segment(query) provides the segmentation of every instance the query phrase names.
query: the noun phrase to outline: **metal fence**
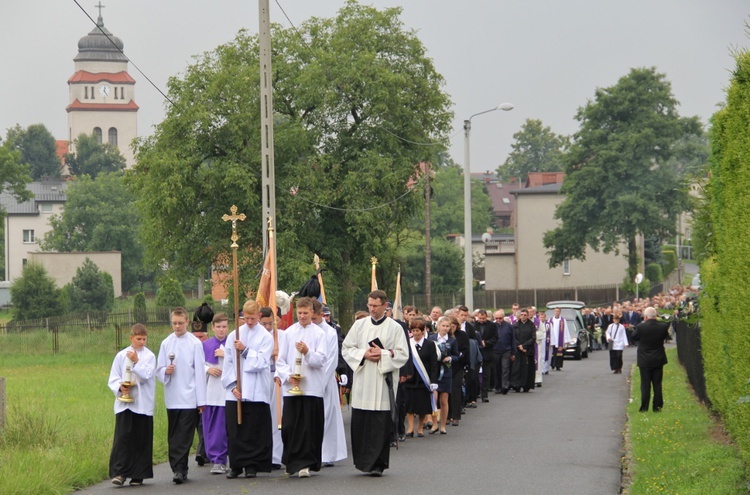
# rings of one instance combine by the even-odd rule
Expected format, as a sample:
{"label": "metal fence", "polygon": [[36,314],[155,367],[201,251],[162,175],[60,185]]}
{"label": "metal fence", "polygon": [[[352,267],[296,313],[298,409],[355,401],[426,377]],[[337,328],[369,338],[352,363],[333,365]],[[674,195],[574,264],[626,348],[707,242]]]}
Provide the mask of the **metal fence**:
{"label": "metal fence", "polygon": [[132,310],[118,313],[100,312],[92,312],[8,323],[0,326],[0,354],[17,352],[27,354],[40,354],[78,352],[111,352],[121,349],[127,345],[130,328],[136,323],[142,323],[154,330],[161,328],[162,332],[150,332],[150,345],[154,346],[154,339],[160,342],[163,337],[158,333],[168,333],[170,322],[170,308],[157,308],[136,312]]}
{"label": "metal fence", "polygon": [[672,325],[675,331],[677,347],[678,359],[685,369],[687,373],[688,379],[692,386],[698,399],[710,406],[710,401],[707,395],[705,378],[702,357],[701,330],[699,321],[692,325],[683,320],[678,320]]}
{"label": "metal fence", "polygon": [[[558,300],[580,300],[591,306],[597,306],[608,304],[627,296],[617,285],[605,285],[603,286],[587,286],[567,288],[557,288],[514,290],[489,290],[475,291],[473,298],[475,308],[493,309],[504,308],[510,308],[514,303],[518,303],[522,306],[529,306],[544,307],[547,302]],[[449,293],[447,294],[432,294],[430,306],[439,306],[444,309],[451,308],[463,303],[464,299],[462,293]],[[413,294],[405,296],[402,300],[403,304],[415,306],[424,312],[429,310],[425,294]],[[366,299],[356,301],[357,309],[366,309]]]}

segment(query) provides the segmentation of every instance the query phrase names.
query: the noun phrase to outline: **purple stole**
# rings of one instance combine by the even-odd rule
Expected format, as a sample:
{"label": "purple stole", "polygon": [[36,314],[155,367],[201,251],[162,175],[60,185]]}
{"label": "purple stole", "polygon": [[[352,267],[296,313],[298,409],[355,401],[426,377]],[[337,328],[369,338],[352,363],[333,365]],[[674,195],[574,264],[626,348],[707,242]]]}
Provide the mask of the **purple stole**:
{"label": "purple stole", "polygon": [[213,337],[203,342],[203,348],[206,362],[214,365],[218,365],[219,361],[218,360],[219,358],[214,355],[215,350],[219,349],[221,345],[225,345],[226,341],[226,336],[223,341],[219,341],[216,337]]}
{"label": "purple stole", "polygon": [[558,335],[557,344],[556,355],[560,357],[564,355],[564,329],[562,325],[563,318],[561,316],[558,321]]}

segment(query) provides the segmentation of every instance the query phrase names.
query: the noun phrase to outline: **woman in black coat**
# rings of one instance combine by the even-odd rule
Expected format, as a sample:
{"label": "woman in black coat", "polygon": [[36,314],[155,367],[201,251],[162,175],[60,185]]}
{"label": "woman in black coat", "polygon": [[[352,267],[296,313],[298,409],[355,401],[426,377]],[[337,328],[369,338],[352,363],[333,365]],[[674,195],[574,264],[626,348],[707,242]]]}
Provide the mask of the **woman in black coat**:
{"label": "woman in black coat", "polygon": [[[419,359],[423,366],[419,367],[420,363],[414,362],[414,374],[404,384],[406,396],[407,430],[406,436],[414,437],[414,414],[418,415],[417,436],[424,437],[424,423],[427,416],[433,413],[433,404],[432,392],[437,389],[437,383],[439,372],[439,368],[437,349],[435,342],[426,338],[425,331],[425,322],[421,319],[413,318],[410,324],[410,330],[412,334],[410,341],[413,351],[413,359]],[[423,367],[426,375],[423,379],[419,370]]]}

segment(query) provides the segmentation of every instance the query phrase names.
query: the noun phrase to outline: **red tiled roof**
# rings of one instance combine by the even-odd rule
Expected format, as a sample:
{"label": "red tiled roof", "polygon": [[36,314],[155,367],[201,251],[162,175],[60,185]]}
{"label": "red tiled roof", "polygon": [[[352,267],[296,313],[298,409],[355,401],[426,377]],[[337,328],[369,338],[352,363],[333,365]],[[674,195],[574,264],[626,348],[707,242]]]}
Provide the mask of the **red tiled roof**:
{"label": "red tiled roof", "polygon": [[56,140],[56,154],[60,159],[63,164],[65,163],[64,157],[68,152],[69,146],[69,142],[66,140]]}
{"label": "red tiled roof", "polygon": [[66,112],[69,112],[73,110],[88,111],[136,111],[140,108],[132,99],[126,104],[94,103],[83,103],[77,99],[66,108]]}
{"label": "red tiled roof", "polygon": [[124,84],[133,84],[136,82],[125,70],[117,73],[92,73],[87,71],[79,70],[68,80],[68,84],[73,83],[98,83],[102,81],[106,81],[111,83]]}

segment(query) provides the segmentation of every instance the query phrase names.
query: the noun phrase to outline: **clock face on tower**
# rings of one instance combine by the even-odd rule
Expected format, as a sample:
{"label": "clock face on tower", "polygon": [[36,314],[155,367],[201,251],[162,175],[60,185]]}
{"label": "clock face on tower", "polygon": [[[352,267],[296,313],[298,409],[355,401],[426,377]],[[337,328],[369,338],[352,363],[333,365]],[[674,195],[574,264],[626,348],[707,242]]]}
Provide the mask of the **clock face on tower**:
{"label": "clock face on tower", "polygon": [[104,98],[108,97],[110,93],[110,88],[106,85],[104,85],[99,87],[99,92]]}

